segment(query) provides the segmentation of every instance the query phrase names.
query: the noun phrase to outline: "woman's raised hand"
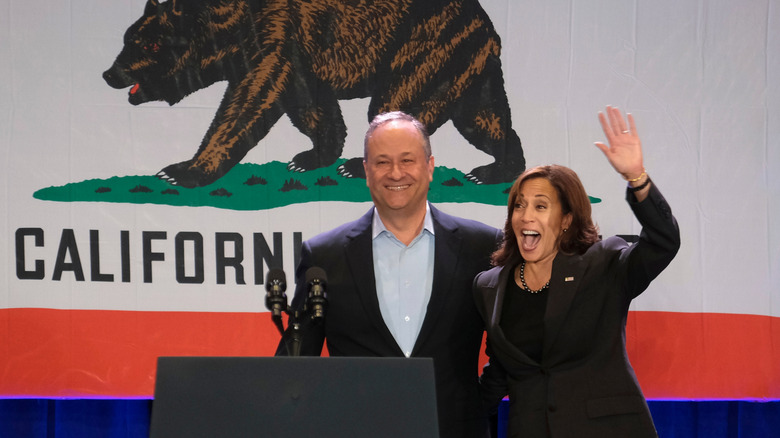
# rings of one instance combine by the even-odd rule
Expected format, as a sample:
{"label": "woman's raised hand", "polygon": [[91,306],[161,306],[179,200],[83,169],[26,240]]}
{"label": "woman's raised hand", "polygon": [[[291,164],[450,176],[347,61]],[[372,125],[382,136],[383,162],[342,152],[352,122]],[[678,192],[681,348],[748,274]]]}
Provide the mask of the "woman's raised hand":
{"label": "woman's raised hand", "polygon": [[643,177],[644,169],[641,144],[632,115],[627,113],[628,126],[620,110],[610,106],[606,106],[606,115],[599,111],[598,116],[607,140],[608,145],[601,142],[594,143],[602,151],[615,170],[622,175],[624,179],[631,181]]}

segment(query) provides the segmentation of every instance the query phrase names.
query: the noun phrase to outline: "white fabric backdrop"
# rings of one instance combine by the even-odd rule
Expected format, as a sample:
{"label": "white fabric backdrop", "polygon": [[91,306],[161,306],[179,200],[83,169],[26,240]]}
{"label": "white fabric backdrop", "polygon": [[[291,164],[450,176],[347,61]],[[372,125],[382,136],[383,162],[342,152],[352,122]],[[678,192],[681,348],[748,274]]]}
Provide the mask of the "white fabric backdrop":
{"label": "white fabric backdrop", "polygon": [[[674,262],[633,305],[633,310],[742,314],[780,316],[780,4],[777,0],[639,0],[545,1],[481,0],[502,40],[503,71],[515,129],[522,140],[528,165],[559,163],[576,169],[590,194],[603,200],[593,210],[603,235],[639,233],[639,226],[624,203],[624,184],[592,143],[602,139],[596,113],[609,103],[634,114],[643,143],[647,171],[665,194],[680,224],[683,246]],[[302,231],[304,239],[362,214],[370,204],[329,202],[302,204],[261,211],[244,211],[152,205],[50,202],[32,198],[35,190],[95,178],[153,174],[168,164],[191,158],[214,114],[226,85],[219,83],[191,95],[173,107],[160,102],[130,106],[126,91],[111,89],[100,77],[121,50],[124,30],[142,14],[143,0],[0,0],[0,149],[4,158],[0,175],[0,265],[4,273],[0,291],[0,308],[213,311],[264,311],[263,292],[248,274],[247,285],[235,285],[229,272],[227,285],[215,285],[212,234],[224,231],[242,233],[249,254],[252,233],[284,233],[285,270],[292,276],[293,232]],[[62,229],[75,229],[82,260],[88,270],[90,229],[101,230],[102,270],[119,275],[119,230],[131,230],[133,282],[78,282],[67,271],[60,282],[50,279]],[[173,269],[173,236],[180,231],[201,231],[206,245],[206,279],[203,286],[177,285]],[[242,162],[288,161],[296,153],[311,147],[285,116]],[[467,143],[449,123],[431,137],[437,165],[467,170],[492,160]],[[15,231],[25,227],[43,228],[46,242],[41,249],[27,244],[28,260],[41,259],[47,264],[45,280],[21,280],[16,277]],[[168,239],[159,245],[168,259],[155,265],[153,284],[141,282],[140,232],[150,230],[168,231]],[[344,157],[360,156],[368,100],[341,101],[348,128]],[[501,227],[506,209],[496,206],[451,203],[440,206],[447,211]]]}

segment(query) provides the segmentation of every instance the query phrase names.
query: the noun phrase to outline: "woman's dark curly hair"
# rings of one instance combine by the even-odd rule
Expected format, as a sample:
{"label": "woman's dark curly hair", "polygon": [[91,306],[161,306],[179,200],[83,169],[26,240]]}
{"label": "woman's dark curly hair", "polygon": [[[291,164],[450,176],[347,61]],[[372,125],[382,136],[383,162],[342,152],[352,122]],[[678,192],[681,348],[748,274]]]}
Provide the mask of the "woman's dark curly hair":
{"label": "woman's dark curly hair", "polygon": [[591,207],[589,199],[579,178],[574,171],[566,167],[558,165],[545,165],[529,169],[519,176],[512,186],[508,197],[507,216],[504,228],[504,237],[501,247],[492,254],[492,263],[496,266],[503,266],[512,261],[521,259],[517,238],[512,227],[512,218],[518,198],[521,186],[525,181],[536,178],[543,178],[549,181],[557,192],[564,215],[571,213],[572,221],[567,231],[563,233],[558,242],[558,250],[566,254],[583,254],[588,248],[599,240],[598,229],[591,219]]}

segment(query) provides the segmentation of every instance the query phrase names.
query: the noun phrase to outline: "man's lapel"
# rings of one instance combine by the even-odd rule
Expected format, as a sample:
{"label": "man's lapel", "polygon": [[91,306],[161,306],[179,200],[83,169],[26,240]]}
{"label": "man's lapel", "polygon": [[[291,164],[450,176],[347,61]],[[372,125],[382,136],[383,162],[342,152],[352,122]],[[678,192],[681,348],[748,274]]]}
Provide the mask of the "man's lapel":
{"label": "man's lapel", "polygon": [[359,219],[355,226],[347,236],[347,241],[344,248],[344,254],[354,279],[356,293],[368,318],[372,321],[378,331],[389,345],[394,345],[400,355],[404,355],[385,323],[380,310],[377,294],[372,251],[372,221],[374,209],[372,208],[369,212]]}
{"label": "man's lapel", "polygon": [[431,206],[431,212],[434,228],[434,263],[432,287],[431,295],[421,329],[412,352],[412,356],[423,346],[425,341],[435,335],[436,322],[446,310],[448,298],[453,288],[453,281],[464,281],[457,275],[458,265],[458,256],[461,250],[462,238],[458,230],[458,226],[450,217]]}

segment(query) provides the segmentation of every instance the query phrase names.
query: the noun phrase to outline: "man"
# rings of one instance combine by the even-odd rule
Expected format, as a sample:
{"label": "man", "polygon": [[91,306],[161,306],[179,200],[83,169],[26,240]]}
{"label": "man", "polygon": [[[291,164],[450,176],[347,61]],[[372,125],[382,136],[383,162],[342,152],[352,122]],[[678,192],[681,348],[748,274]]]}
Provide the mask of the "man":
{"label": "man", "polygon": [[[321,267],[327,274],[328,309],[323,323],[306,325],[300,344],[301,355],[319,355],[326,340],[330,356],[432,357],[434,361],[440,435],[447,438],[487,436],[487,422],[478,393],[478,360],[484,326],[472,299],[471,288],[476,274],[489,268],[489,257],[501,238],[501,232],[478,222],[449,216],[427,203],[427,193],[433,176],[434,162],[426,129],[419,121],[402,112],[379,114],[371,123],[364,142],[364,168],[374,207],[361,218],[304,242],[296,275],[297,283],[292,308],[303,308],[308,291],[304,275],[311,266]],[[287,355],[291,336],[289,327],[277,351],[278,355]]]}

